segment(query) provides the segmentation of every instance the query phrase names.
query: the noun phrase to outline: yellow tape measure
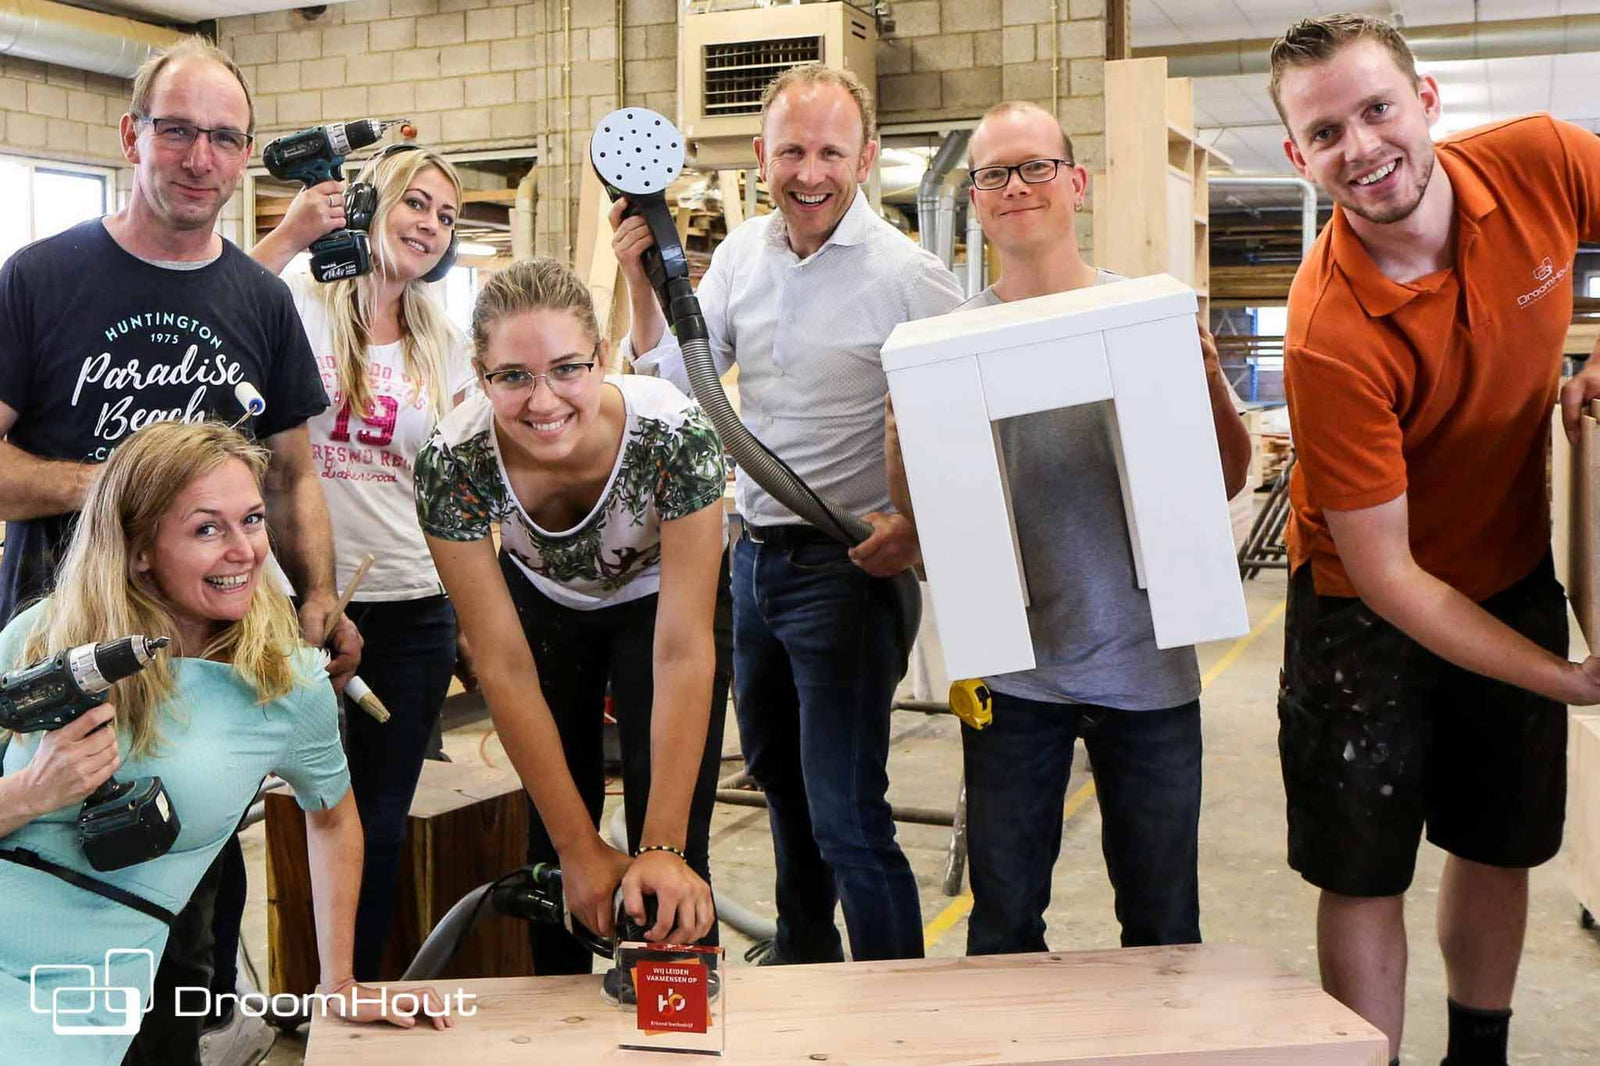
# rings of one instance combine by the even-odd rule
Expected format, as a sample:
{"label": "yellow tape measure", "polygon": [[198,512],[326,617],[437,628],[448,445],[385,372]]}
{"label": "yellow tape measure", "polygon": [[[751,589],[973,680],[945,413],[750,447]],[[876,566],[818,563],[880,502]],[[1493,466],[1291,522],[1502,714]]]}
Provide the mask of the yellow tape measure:
{"label": "yellow tape measure", "polygon": [[993,704],[991,692],[981,679],[964,679],[952,682],[949,694],[949,703],[952,713],[971,728],[981,730],[993,721]]}

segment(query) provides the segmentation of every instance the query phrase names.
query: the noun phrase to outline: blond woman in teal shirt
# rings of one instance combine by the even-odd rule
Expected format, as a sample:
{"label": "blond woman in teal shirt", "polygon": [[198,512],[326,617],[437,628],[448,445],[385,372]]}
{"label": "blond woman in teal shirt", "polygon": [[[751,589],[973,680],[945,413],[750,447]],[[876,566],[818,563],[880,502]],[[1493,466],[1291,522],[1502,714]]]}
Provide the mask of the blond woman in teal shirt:
{"label": "blond woman in teal shirt", "polygon": [[[0,860],[16,848],[112,889],[108,895],[16,861],[0,861],[0,891],[7,917],[0,925],[0,1045],[7,1061],[118,1063],[132,1037],[128,1018],[111,995],[76,990],[87,984],[135,989],[145,1004],[169,928],[158,918],[112,898],[118,889],[166,911],[179,912],[270,772],[288,781],[306,815],[323,993],[352,992],[351,953],[363,842],[338,733],[335,698],[318,651],[302,646],[292,605],[260,572],[269,550],[260,484],[268,453],[220,423],[159,423],[134,434],[118,447],[91,489],[50,597],[19,615],[0,635],[0,669],[15,669],[65,648],[137,634],[173,639],[143,672],[114,685],[108,702],[58,732],[9,737],[0,768]],[[76,814],[84,797],[115,772],[121,779],[160,776],[183,827],[170,852],[113,872],[92,870],[77,840]],[[416,1025],[404,1002],[345,1013],[351,1020]],[[449,1027],[442,998],[426,989],[433,1029]],[[359,989],[362,1002],[383,1000],[374,989]]]}

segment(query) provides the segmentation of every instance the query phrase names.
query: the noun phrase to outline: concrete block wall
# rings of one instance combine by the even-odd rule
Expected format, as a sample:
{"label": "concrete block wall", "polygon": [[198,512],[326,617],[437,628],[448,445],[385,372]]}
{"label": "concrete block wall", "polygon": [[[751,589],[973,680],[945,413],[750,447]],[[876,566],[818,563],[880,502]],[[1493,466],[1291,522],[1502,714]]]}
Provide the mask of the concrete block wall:
{"label": "concrete block wall", "polygon": [[219,41],[233,55],[255,88],[262,145],[276,134],[313,124],[371,115],[412,119],[419,143],[446,149],[533,148],[540,158],[536,248],[565,259],[576,234],[575,208],[588,134],[599,117],[616,107],[619,63],[629,78],[629,102],[675,110],[676,5],[673,0],[623,0],[623,42],[612,2],[597,0],[355,0],[331,6],[314,19],[292,11],[221,19]]}
{"label": "concrete block wall", "polygon": [[[895,30],[881,37],[877,49],[880,122],[888,124],[975,116],[1001,100],[1028,100],[1055,111],[1073,141],[1078,162],[1092,172],[1105,168],[1104,106],[1105,0],[979,0],[895,0],[889,6]],[[1087,251],[1092,243],[1092,217],[1085,211],[1079,217],[1079,243]]]}
{"label": "concrete block wall", "polygon": [[[219,19],[219,41],[237,60],[255,92],[260,148],[276,134],[321,122],[373,115],[410,118],[421,142],[446,149],[531,148],[540,156],[537,250],[565,258],[576,235],[575,203],[594,121],[618,105],[619,72],[626,88],[622,104],[642,105],[676,116],[679,0],[622,0],[620,24],[615,0],[354,0],[329,6],[314,19],[293,10]],[[893,0],[888,9],[896,28],[878,44],[878,105],[885,124],[975,117],[999,99],[1022,98],[1055,106],[1087,168],[1103,167],[1104,0],[1056,0],[1053,21],[1051,0]],[[0,60],[0,150],[89,163],[121,164],[114,126],[128,102],[129,82],[7,57]],[[230,223],[241,214],[230,204]]]}
{"label": "concrete block wall", "polygon": [[[623,0],[619,25],[616,4],[607,0],[355,0],[329,7],[314,20],[292,11],[220,20],[220,35],[257,90],[259,122],[266,136],[321,121],[375,114],[413,118],[421,142],[451,149],[534,146],[540,157],[537,248],[564,258],[577,228],[573,214],[589,132],[598,118],[616,107],[620,63],[626,104],[643,105],[675,116],[680,3],[675,0]],[[1051,0],[894,0],[889,9],[896,28],[880,42],[878,94],[883,121],[890,123],[975,117],[1001,98],[1025,98],[1051,107],[1053,69],[1055,103],[1086,167],[1104,166],[1103,105],[1104,0],[1058,0],[1053,19]]]}
{"label": "concrete block wall", "polygon": [[0,150],[27,156],[91,164],[123,165],[116,128],[118,121],[127,108],[131,94],[130,81],[10,56],[0,58]]}

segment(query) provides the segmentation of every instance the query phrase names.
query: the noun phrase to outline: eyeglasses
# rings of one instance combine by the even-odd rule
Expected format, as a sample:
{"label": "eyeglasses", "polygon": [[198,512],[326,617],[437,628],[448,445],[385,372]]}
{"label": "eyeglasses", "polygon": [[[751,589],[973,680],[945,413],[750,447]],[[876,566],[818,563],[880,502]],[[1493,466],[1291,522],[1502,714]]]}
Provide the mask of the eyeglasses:
{"label": "eyeglasses", "polygon": [[982,191],[992,191],[1001,189],[1009,185],[1011,173],[1015,172],[1023,182],[1030,184],[1044,184],[1054,179],[1061,165],[1074,166],[1074,161],[1067,159],[1041,158],[1026,161],[1020,164],[1008,166],[1001,165],[985,167],[971,171],[971,177],[974,187]]}
{"label": "eyeglasses", "polygon": [[152,128],[155,139],[161,146],[175,150],[187,151],[202,133],[206,136],[213,150],[219,154],[230,157],[238,157],[247,153],[254,138],[245,132],[230,128],[208,128],[180,119],[136,115],[136,120],[148,123]]}
{"label": "eyeglasses", "polygon": [[543,379],[552,391],[561,395],[570,395],[576,391],[586,376],[598,364],[598,358],[585,361],[575,361],[560,364],[543,373],[534,373],[522,367],[516,366],[482,372],[482,378],[492,391],[503,396],[512,396],[532,392],[537,386],[538,381]]}

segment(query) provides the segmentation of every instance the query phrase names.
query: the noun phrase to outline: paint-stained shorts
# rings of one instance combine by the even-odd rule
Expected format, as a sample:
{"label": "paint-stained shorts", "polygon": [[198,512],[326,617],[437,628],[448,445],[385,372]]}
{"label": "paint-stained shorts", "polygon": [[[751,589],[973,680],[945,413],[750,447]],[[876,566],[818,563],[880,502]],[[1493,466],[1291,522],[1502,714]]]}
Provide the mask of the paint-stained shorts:
{"label": "paint-stained shorts", "polygon": [[[1280,753],[1287,797],[1289,862],[1309,883],[1341,894],[1368,897],[1398,895],[1411,885],[1421,830],[1434,845],[1469,861],[1511,869],[1540,865],[1559,851],[1565,814],[1567,715],[1564,705],[1445,663],[1373,613],[1360,600],[1316,595],[1309,564],[1291,576],[1286,618],[1285,661],[1279,700]],[[1531,574],[1480,604],[1491,614],[1543,647],[1563,656],[1569,651],[1565,597],[1548,557]]]}

